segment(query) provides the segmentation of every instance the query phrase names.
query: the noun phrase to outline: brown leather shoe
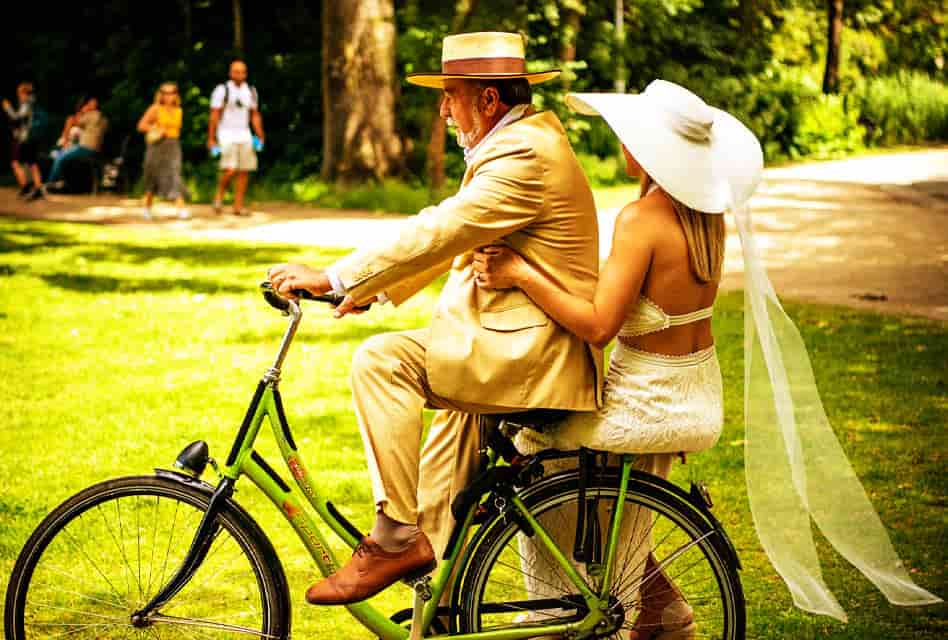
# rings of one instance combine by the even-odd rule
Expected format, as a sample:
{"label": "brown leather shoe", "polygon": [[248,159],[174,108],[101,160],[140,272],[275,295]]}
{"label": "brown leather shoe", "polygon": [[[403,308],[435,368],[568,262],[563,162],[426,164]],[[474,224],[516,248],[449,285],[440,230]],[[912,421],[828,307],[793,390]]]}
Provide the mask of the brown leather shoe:
{"label": "brown leather shoe", "polygon": [[394,553],[386,552],[369,537],[363,538],[346,564],[330,576],[314,584],[307,590],[306,599],[310,604],[332,605],[356,603],[373,596],[401,579],[412,579],[420,577],[431,571],[436,565],[433,550],[427,537],[420,531],[415,542],[402,552]]}

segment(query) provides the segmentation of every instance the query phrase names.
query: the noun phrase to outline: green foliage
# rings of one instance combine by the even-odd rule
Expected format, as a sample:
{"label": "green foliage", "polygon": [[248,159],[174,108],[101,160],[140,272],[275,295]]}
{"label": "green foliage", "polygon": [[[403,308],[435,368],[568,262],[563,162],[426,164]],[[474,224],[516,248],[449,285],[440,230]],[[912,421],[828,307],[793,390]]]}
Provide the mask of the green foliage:
{"label": "green foliage", "polygon": [[592,187],[613,186],[629,182],[629,178],[626,174],[624,160],[618,153],[602,158],[595,155],[584,153],[577,153],[577,157],[589,182]]}
{"label": "green foliage", "polygon": [[863,149],[864,129],[859,123],[859,114],[857,108],[847,107],[847,102],[843,97],[835,95],[821,95],[815,100],[808,103],[802,113],[794,141],[797,149],[804,155],[817,159],[825,159],[837,157]]}
{"label": "green foliage", "polygon": [[386,180],[381,183],[367,183],[358,187],[349,186],[341,188],[326,183],[314,178],[308,178],[292,184],[293,200],[310,203],[329,208],[360,209],[381,212],[385,211],[389,212],[413,214],[432,203],[432,197],[427,188],[395,180]]}
{"label": "green foliage", "polygon": [[[621,162],[615,137],[602,120],[577,116],[564,105],[565,91],[613,91],[621,69],[629,92],[641,91],[655,77],[679,82],[743,120],[761,139],[767,160],[834,155],[868,146],[946,140],[944,129],[948,10],[945,0],[845,0],[839,92],[854,98],[841,105],[819,98],[826,48],[827,16],[825,0],[624,0],[624,40],[617,41],[613,2],[575,0],[395,0],[397,75],[439,68],[442,38],[454,31],[508,30],[525,36],[529,69],[561,68],[562,78],[535,87],[535,105],[558,114],[595,184],[613,184],[612,166]],[[110,153],[129,135],[128,167],[138,173],[145,146],[134,126],[163,80],[175,80],[181,88],[185,116],[182,134],[187,180],[198,201],[210,199],[216,175],[206,149],[209,96],[215,85],[225,80],[232,49],[230,2],[173,2],[163,28],[127,3],[109,0],[52,14],[39,5],[24,5],[22,24],[43,24],[43,29],[15,29],[9,35],[12,55],[0,73],[6,91],[27,77],[36,83],[40,102],[50,114],[53,139],[78,96],[89,90],[98,91],[112,126],[105,143]],[[294,185],[320,173],[323,99],[321,72],[321,3],[275,0],[267,3],[242,2],[249,80],[259,89],[268,143],[250,187],[255,197],[296,199]],[[438,91],[400,83],[396,120],[406,151],[406,184],[424,181],[432,124],[437,116]],[[454,185],[465,169],[462,154],[449,134],[445,149],[446,173]],[[853,114],[867,133],[859,142]],[[374,204],[362,191],[354,202]],[[421,199],[399,199],[402,208]]]}
{"label": "green foliage", "polygon": [[948,85],[933,80],[926,74],[905,72],[894,76],[869,78],[862,83],[854,93],[854,100],[858,105],[867,133],[868,142],[874,146],[919,143],[932,140],[948,141]]}

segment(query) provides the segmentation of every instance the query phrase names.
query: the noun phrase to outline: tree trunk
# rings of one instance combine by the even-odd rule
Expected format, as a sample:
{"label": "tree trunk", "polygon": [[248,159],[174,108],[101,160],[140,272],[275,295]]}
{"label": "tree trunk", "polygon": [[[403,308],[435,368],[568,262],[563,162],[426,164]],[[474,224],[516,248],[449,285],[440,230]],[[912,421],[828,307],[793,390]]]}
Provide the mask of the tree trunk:
{"label": "tree trunk", "polygon": [[446,180],[445,163],[446,125],[444,119],[440,117],[440,96],[436,107],[432,115],[430,140],[426,152],[426,158],[427,172],[431,189],[437,191],[443,187]]}
{"label": "tree trunk", "polygon": [[615,21],[616,67],[615,90],[619,93],[625,93],[626,89],[626,72],[624,58],[625,41],[624,20],[624,4],[623,0],[615,0]]}
{"label": "tree trunk", "polygon": [[193,51],[193,22],[192,15],[191,0],[181,0],[183,24],[183,37],[185,46],[186,56],[189,59]]}
{"label": "tree trunk", "polygon": [[828,0],[828,32],[826,64],[823,82],[823,94],[837,93],[839,89],[839,72],[841,40],[843,25],[843,8],[844,0]]}
{"label": "tree trunk", "polygon": [[[564,15],[559,57],[566,67],[576,59],[576,44],[580,30],[581,14],[578,9],[582,6],[575,2],[571,2],[569,6],[564,6],[563,11]],[[573,78],[573,69],[565,68],[562,77],[563,90],[568,92]]]}
{"label": "tree trunk", "polygon": [[234,45],[235,54],[242,57],[244,54],[244,36],[241,4],[240,0],[232,0],[233,16],[233,29]]}
{"label": "tree trunk", "polygon": [[[446,179],[445,166],[446,123],[440,116],[440,99],[439,95],[432,114],[430,127],[431,131],[426,157],[426,168],[430,186],[435,191],[440,190],[444,185]],[[458,0],[450,32],[452,34],[462,31],[477,5],[477,0]]]}
{"label": "tree trunk", "polygon": [[322,179],[345,183],[372,178],[381,179],[401,172],[403,166],[401,142],[395,128],[396,83],[395,78],[395,29],[393,0],[324,0],[322,7],[322,82],[324,114]]}

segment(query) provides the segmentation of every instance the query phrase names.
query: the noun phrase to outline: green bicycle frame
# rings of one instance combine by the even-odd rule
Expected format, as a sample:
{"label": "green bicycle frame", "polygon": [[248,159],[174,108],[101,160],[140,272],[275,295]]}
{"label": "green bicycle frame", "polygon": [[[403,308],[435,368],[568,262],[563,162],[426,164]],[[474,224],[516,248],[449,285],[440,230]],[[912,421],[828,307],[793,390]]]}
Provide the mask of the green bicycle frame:
{"label": "green bicycle frame", "polygon": [[[267,496],[293,528],[323,575],[328,576],[340,566],[322,533],[297,494],[254,449],[264,418],[268,420],[282,456],[298,488],[317,515],[340,539],[354,549],[363,535],[320,493],[296,447],[287,421],[278,387],[280,368],[302,314],[295,302],[291,302],[287,315],[293,316],[284,338],[276,363],[265,375],[258,385],[222,472],[225,482],[234,482],[244,474]],[[612,581],[622,513],[621,507],[632,464],[632,456],[623,456],[619,504],[612,514],[607,545],[604,551],[606,566],[600,594],[594,592],[517,495],[513,495],[512,506],[534,529],[536,538],[551,554],[584,599],[589,612],[581,621],[538,627],[500,630],[449,636],[457,639],[518,640],[540,635],[589,632],[604,620]],[[470,533],[476,508],[475,501],[430,585],[432,597],[424,606],[422,630],[426,633],[437,613],[438,606]],[[346,605],[350,613],[367,628],[384,640],[408,639],[409,631],[391,620],[367,602]],[[496,456],[489,452],[489,466],[497,465]],[[464,557],[465,562],[473,550],[468,548]]]}

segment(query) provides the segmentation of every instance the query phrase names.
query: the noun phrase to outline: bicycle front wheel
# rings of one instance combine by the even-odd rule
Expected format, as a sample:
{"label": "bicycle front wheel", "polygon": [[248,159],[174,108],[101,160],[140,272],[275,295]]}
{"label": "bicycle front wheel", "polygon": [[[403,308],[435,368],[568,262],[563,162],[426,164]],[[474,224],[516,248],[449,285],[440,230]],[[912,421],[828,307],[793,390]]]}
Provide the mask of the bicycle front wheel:
{"label": "bicycle front wheel", "polygon": [[[609,600],[611,623],[588,637],[626,638],[635,626],[655,632],[661,630],[662,611],[648,611],[651,603],[669,600],[669,581],[684,598],[693,613],[688,633],[680,637],[743,640],[745,631],[744,600],[736,562],[723,535],[670,483],[651,475],[633,471],[626,497],[626,505]],[[474,540],[458,591],[460,631],[468,633],[557,624],[581,620],[588,612],[576,586],[537,538],[526,535],[517,517],[498,517],[485,524]],[[579,490],[577,473],[555,475],[527,489],[522,495],[525,504],[569,559],[572,555]],[[601,546],[605,550],[609,523],[618,492],[618,476],[614,469],[586,489],[587,497],[598,496]],[[574,563],[594,592],[600,593],[602,573]],[[667,619],[668,627],[683,626]]]}
{"label": "bicycle front wheel", "polygon": [[46,517],[23,548],[12,573],[6,596],[5,618],[6,640],[30,640],[42,638],[84,639],[141,638],[157,639],[288,638],[290,612],[285,576],[275,552],[255,522],[234,503],[227,504],[218,517],[220,528],[206,557],[188,584],[154,615],[133,625],[131,614],[149,602],[179,568],[208,505],[210,491],[177,480],[156,476],[122,478],[99,483],[73,496]]}

